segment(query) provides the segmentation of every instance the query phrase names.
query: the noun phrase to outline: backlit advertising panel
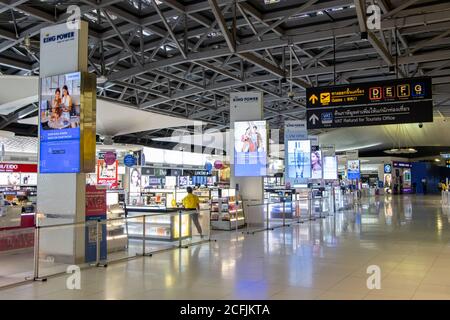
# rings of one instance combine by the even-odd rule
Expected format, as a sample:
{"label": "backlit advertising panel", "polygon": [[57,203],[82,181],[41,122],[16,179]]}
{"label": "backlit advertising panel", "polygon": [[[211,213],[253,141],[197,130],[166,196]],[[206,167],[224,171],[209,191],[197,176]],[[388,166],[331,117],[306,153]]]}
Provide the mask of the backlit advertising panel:
{"label": "backlit advertising panel", "polygon": [[338,178],[338,169],[337,160],[336,156],[324,156],[323,159],[323,178],[326,180],[337,180]]}
{"label": "backlit advertising panel", "polygon": [[358,160],[350,160],[346,163],[348,164],[347,168],[348,168],[347,178],[350,180],[355,180],[360,179],[360,161]]}
{"label": "backlit advertising panel", "polygon": [[80,145],[80,120],[81,98],[80,92],[81,80],[81,72],[73,73],[46,77],[41,79],[40,88],[40,105],[39,109],[40,139],[40,148],[39,173],[79,173],[81,168]]}
{"label": "backlit advertising panel", "polygon": [[311,144],[310,140],[289,140],[288,143],[288,156],[287,160],[288,172],[288,178],[311,178]]}
{"label": "backlit advertising panel", "polygon": [[234,128],[235,168],[235,176],[265,176],[267,173],[267,121],[243,121],[241,122],[235,122]]}

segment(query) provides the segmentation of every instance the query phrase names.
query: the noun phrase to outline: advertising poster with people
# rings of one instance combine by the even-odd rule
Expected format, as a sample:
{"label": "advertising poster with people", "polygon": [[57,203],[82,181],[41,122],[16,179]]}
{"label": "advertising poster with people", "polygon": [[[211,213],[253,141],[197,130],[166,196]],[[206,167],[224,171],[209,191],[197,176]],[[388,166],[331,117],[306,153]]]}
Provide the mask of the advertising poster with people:
{"label": "advertising poster with people", "polygon": [[81,74],[78,72],[68,74],[52,76],[41,78],[39,119],[40,129],[40,173],[76,173],[80,171],[80,94]]}
{"label": "advertising poster with people", "polygon": [[322,154],[318,147],[312,147],[311,156],[311,179],[318,179],[316,180],[322,179],[322,172],[323,168],[322,159]]}
{"label": "advertising poster with people", "polygon": [[310,140],[292,140],[288,142],[288,157],[287,161],[288,169],[288,178],[311,178],[311,145]]}
{"label": "advertising poster with people", "polygon": [[246,121],[244,122],[235,122],[234,142],[235,152],[235,176],[265,176],[267,173],[267,125],[266,121]]}
{"label": "advertising poster with people", "polygon": [[360,179],[360,161],[358,160],[349,160],[347,163],[348,166],[346,167],[348,168],[347,177],[349,180],[356,180]]}
{"label": "advertising poster with people", "polygon": [[130,169],[129,190],[129,202],[133,205],[140,204],[141,202],[141,169],[139,168],[132,168]]}

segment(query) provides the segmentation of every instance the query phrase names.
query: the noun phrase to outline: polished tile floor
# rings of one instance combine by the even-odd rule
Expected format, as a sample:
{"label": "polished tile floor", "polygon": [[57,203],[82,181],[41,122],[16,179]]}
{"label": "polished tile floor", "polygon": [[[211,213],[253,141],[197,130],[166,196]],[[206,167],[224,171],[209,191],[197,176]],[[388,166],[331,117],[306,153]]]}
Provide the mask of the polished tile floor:
{"label": "polished tile floor", "polygon": [[[404,195],[364,199],[353,208],[319,220],[249,235],[234,232],[216,234],[217,241],[180,250],[169,251],[156,254],[152,257],[139,258],[110,265],[106,268],[88,269],[81,272],[81,290],[66,290],[67,276],[50,278],[47,283],[31,283],[0,291],[0,298],[5,299],[450,299],[450,209],[441,207],[440,196],[410,196]],[[367,277],[367,267],[371,265],[379,266],[381,271],[381,289],[367,289]]]}

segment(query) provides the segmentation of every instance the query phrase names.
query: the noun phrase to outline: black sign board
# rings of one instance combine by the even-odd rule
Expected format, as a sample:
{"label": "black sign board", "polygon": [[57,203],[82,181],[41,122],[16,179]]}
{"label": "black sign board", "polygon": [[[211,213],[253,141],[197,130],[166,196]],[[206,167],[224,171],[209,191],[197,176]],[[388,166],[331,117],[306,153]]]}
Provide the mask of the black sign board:
{"label": "black sign board", "polygon": [[409,101],[428,100],[432,99],[432,81],[430,77],[422,77],[418,78],[412,78],[391,80],[363,83],[322,87],[307,88],[307,108],[335,107],[355,105],[374,104]]}
{"label": "black sign board", "polygon": [[312,110],[307,110],[308,129],[335,128],[391,124],[406,123],[429,122],[433,122],[432,101],[422,101],[420,102],[415,102],[395,103],[379,105],[371,105],[347,107],[329,108],[323,108]]}
{"label": "black sign board", "polygon": [[142,167],[141,172],[142,175],[150,176],[154,176],[155,174],[155,169],[150,167]]}
{"label": "black sign board", "polygon": [[182,171],[179,169],[170,169],[170,175],[173,176],[180,176],[182,175]]}
{"label": "black sign board", "polygon": [[312,129],[359,126],[405,123],[433,122],[432,81],[430,77],[415,78],[401,79],[344,85],[308,88],[306,93],[307,103],[307,129]]}
{"label": "black sign board", "polygon": [[402,162],[394,161],[393,163],[393,167],[398,168],[412,168],[412,163]]}

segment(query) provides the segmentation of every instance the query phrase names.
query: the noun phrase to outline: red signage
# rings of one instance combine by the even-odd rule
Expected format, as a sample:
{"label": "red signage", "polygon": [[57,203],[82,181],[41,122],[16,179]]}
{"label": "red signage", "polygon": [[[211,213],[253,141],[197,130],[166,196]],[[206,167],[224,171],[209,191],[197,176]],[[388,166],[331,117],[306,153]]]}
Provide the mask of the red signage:
{"label": "red signage", "polygon": [[86,185],[86,193],[85,198],[86,196],[85,216],[95,216],[106,215],[107,208],[106,201],[106,188],[103,188],[91,185]]}
{"label": "red signage", "polygon": [[26,164],[8,163],[0,163],[0,172],[17,172],[32,173],[36,173],[37,171],[37,164]]}

